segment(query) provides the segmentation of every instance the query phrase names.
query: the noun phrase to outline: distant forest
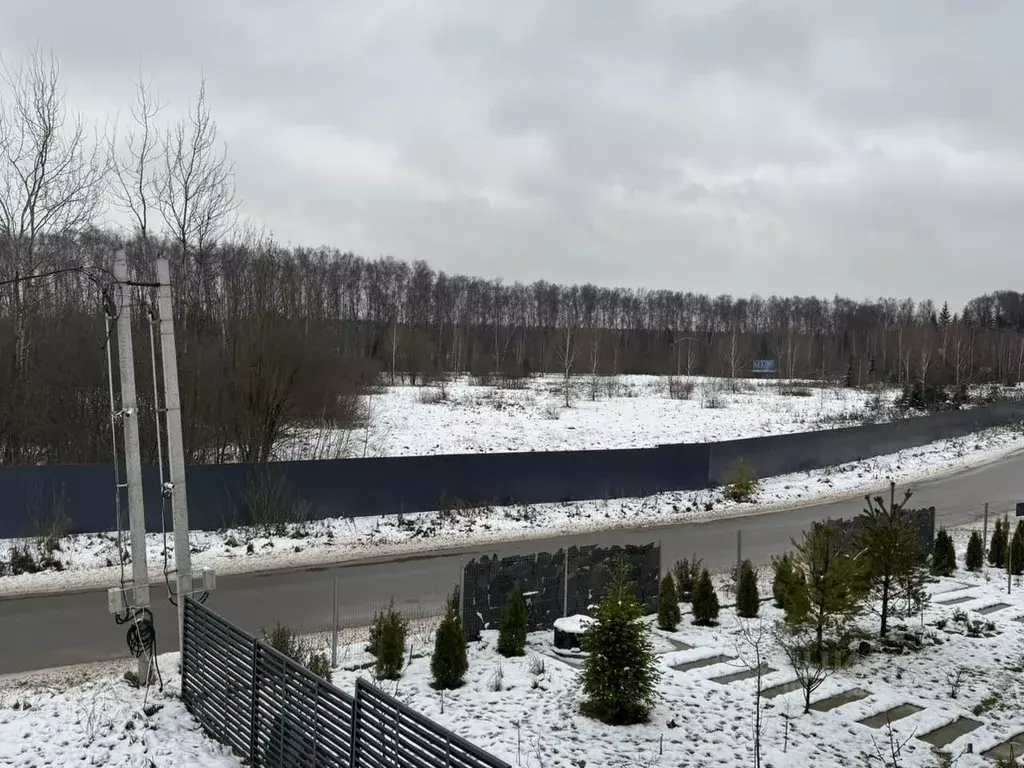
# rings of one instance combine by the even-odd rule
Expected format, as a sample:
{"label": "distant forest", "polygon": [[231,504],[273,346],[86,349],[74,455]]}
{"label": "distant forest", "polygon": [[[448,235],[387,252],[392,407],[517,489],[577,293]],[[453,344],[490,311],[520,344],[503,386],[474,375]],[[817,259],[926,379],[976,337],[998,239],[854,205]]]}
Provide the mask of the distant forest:
{"label": "distant forest", "polygon": [[[93,142],[91,127],[65,107],[58,62],[36,51],[18,64],[0,67],[0,464],[108,462],[110,458],[110,416],[104,311],[112,298],[111,255],[118,246],[127,248],[136,282],[152,283],[154,258],[164,255],[172,262],[187,457],[189,462],[266,461],[289,431],[351,429],[366,421],[365,396],[382,383],[431,384],[460,372],[513,387],[535,373],[750,376],[756,359],[775,359],[779,377],[828,379],[850,386],[914,384],[922,388],[980,383],[1017,383],[1024,368],[1024,297],[1007,290],[973,299],[960,309],[904,299],[737,298],[667,290],[627,290],[592,285],[514,284],[435,271],[423,261],[370,260],[329,248],[286,248],[238,221],[233,168],[208,107],[203,85],[188,112],[170,125],[158,121],[159,101],[147,82],[141,82],[127,122]],[[133,306],[141,416],[144,430],[152,423],[154,403],[149,348],[151,289],[136,287]],[[109,223],[107,211],[118,210],[131,224],[117,232]]]}
{"label": "distant forest", "polygon": [[[158,238],[127,243],[137,281],[153,281],[152,261],[158,254],[170,257],[175,287],[180,374],[190,462],[265,461],[284,432],[296,426],[348,428],[360,423],[360,396],[379,384],[428,384],[462,372],[512,387],[518,379],[538,373],[752,376],[754,359],[775,359],[779,377],[822,379],[855,386],[921,384],[948,385],[1019,382],[1024,368],[1024,296],[1008,290],[975,298],[957,312],[929,301],[889,299],[861,302],[840,298],[706,296],[689,292],[605,288],[592,285],[514,284],[438,272],[422,261],[370,260],[329,249],[287,249],[263,239],[219,244],[184,259],[173,241]],[[4,463],[77,463],[109,460],[109,406],[101,294],[111,252],[121,244],[114,234],[94,232],[71,241],[45,243],[48,266],[92,264],[97,268],[4,286],[0,304],[0,441]],[[140,399],[151,409],[148,288],[136,288],[136,359]],[[23,358],[16,356],[15,338],[23,344]],[[0,265],[9,263],[0,245]],[[11,310],[21,307],[20,322]]]}

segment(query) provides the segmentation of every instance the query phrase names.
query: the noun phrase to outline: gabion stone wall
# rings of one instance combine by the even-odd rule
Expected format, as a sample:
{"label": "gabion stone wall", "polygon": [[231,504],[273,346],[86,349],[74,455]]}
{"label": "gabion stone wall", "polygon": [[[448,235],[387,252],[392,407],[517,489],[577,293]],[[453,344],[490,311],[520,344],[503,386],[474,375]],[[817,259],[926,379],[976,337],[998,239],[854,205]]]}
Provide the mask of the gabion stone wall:
{"label": "gabion stone wall", "polygon": [[636,593],[648,613],[656,612],[660,570],[660,547],[656,544],[603,548],[593,546],[558,550],[555,554],[541,553],[500,559],[496,556],[471,560],[464,568],[462,596],[463,621],[468,640],[476,640],[483,629],[496,629],[512,589],[519,588],[526,599],[531,631],[550,629],[559,617],[585,613],[603,597],[615,562],[621,559],[628,564],[630,581],[635,585]]}

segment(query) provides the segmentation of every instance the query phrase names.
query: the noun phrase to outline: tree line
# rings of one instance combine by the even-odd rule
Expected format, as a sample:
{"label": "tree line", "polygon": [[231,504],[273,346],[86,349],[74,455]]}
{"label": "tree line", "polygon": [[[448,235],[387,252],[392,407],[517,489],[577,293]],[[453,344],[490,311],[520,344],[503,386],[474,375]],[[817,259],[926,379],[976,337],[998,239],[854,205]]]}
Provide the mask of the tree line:
{"label": "tree line", "polygon": [[[1024,371],[1024,295],[1006,290],[973,299],[957,312],[926,300],[709,296],[691,292],[555,284],[541,280],[528,284],[445,273],[423,262],[365,258],[333,248],[284,247],[251,223],[239,221],[232,166],[201,86],[189,113],[168,123],[152,85],[140,81],[127,124],[95,139],[85,121],[66,109],[57,60],[35,51],[21,66],[6,66],[0,79],[0,434],[0,462],[7,464],[109,462],[110,407],[105,346],[111,291],[110,261],[114,249],[125,247],[131,264],[140,404],[144,419],[154,409],[148,348],[155,258],[170,259],[175,293],[186,450],[188,462],[265,461],[295,429],[348,430],[366,421],[363,395],[380,383],[428,383],[460,372],[516,385],[535,373],[646,374],[749,376],[757,359],[774,359],[780,377],[828,379],[853,386],[923,384],[1016,383]],[[107,214],[117,210],[130,224],[116,229]]]}

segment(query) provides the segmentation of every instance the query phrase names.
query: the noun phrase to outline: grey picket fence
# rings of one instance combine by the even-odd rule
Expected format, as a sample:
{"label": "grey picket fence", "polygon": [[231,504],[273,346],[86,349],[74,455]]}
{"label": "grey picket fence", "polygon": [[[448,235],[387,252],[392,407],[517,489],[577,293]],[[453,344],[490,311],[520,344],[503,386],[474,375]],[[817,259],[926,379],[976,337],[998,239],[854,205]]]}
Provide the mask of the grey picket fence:
{"label": "grey picket fence", "polygon": [[211,736],[257,768],[382,768],[386,766],[418,766],[424,768],[512,768],[506,764],[365,681],[357,680],[355,696],[344,692],[190,598],[185,598],[185,630],[182,654],[182,698],[187,708]]}

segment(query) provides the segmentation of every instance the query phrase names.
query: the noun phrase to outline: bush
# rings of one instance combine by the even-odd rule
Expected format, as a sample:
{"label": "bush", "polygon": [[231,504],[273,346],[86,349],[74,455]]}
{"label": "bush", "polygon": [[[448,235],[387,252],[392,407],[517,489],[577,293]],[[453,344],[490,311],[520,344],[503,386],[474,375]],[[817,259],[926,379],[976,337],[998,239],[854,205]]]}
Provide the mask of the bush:
{"label": "bush", "polygon": [[981,571],[983,563],[983,544],[981,536],[977,531],[973,531],[970,536],[966,552],[965,563],[968,571]]}
{"label": "bush", "polygon": [[643,619],[643,610],[620,572],[594,612],[595,622],[581,638],[581,646],[589,654],[582,670],[581,681],[585,699],[582,709],[584,714],[606,723],[626,725],[647,722],[654,700],[655,688],[659,675],[656,661]]}
{"label": "bush", "polygon": [[668,391],[670,399],[689,400],[694,392],[695,386],[691,380],[685,379],[680,379],[673,377],[669,377],[668,386]]}
{"label": "bush", "polygon": [[375,656],[375,675],[379,680],[395,680],[401,677],[405,656],[406,643],[408,632],[408,623],[396,609],[392,600],[387,609],[378,612],[370,629],[369,641],[367,650]]}
{"label": "bush", "polygon": [[681,619],[678,596],[675,585],[675,580],[671,574],[666,574],[660,585],[658,603],[658,625],[660,629],[671,632],[676,630]]}
{"label": "bush", "polygon": [[695,583],[700,574],[702,561],[695,556],[690,560],[684,558],[676,562],[672,569],[676,584],[677,595],[679,602],[688,603],[692,600],[692,596]]}
{"label": "bush", "polygon": [[435,646],[431,661],[432,684],[435,689],[450,690],[461,687],[468,668],[467,643],[462,621],[457,607],[458,603],[457,591],[449,598],[446,614],[435,635]]}
{"label": "bush", "polygon": [[719,601],[708,571],[705,567],[696,583],[693,594],[693,623],[700,626],[711,626],[717,618],[719,613]]}
{"label": "bush", "polygon": [[737,503],[750,503],[755,502],[760,489],[759,482],[752,468],[746,460],[741,458],[734,463],[732,469],[723,489],[723,495],[727,500]]}
{"label": "bush", "polygon": [[41,568],[28,544],[12,547],[9,557],[9,568],[11,575],[32,574],[40,572]]}
{"label": "bush", "polygon": [[330,682],[332,678],[332,672],[329,658],[327,654],[310,643],[302,640],[294,630],[282,624],[278,623],[270,633],[263,631],[263,642],[316,675]]}
{"label": "bush", "polygon": [[520,657],[525,655],[528,618],[526,605],[520,590],[514,589],[511,593],[505,609],[502,614],[499,624],[498,652],[505,657]]}
{"label": "bush", "polygon": [[745,618],[754,618],[759,614],[760,600],[756,572],[749,560],[744,560],[741,566],[737,591],[736,610],[738,615]]}
{"label": "bush", "polygon": [[264,629],[263,638],[265,643],[289,658],[301,664],[304,662],[302,644],[298,635],[295,631],[279,622],[269,634]]}
{"label": "bush", "polygon": [[989,550],[989,564],[994,567],[1005,567],[1008,542],[1008,523],[1004,523],[1003,519],[996,519],[995,525],[991,539]]}
{"label": "bush", "polygon": [[952,539],[944,528],[940,528],[935,540],[932,561],[931,571],[933,575],[942,576],[951,576],[957,569],[955,551]]}
{"label": "bush", "polygon": [[1012,574],[1017,575],[1024,574],[1024,523],[1018,520],[1010,546],[1010,566]]}

